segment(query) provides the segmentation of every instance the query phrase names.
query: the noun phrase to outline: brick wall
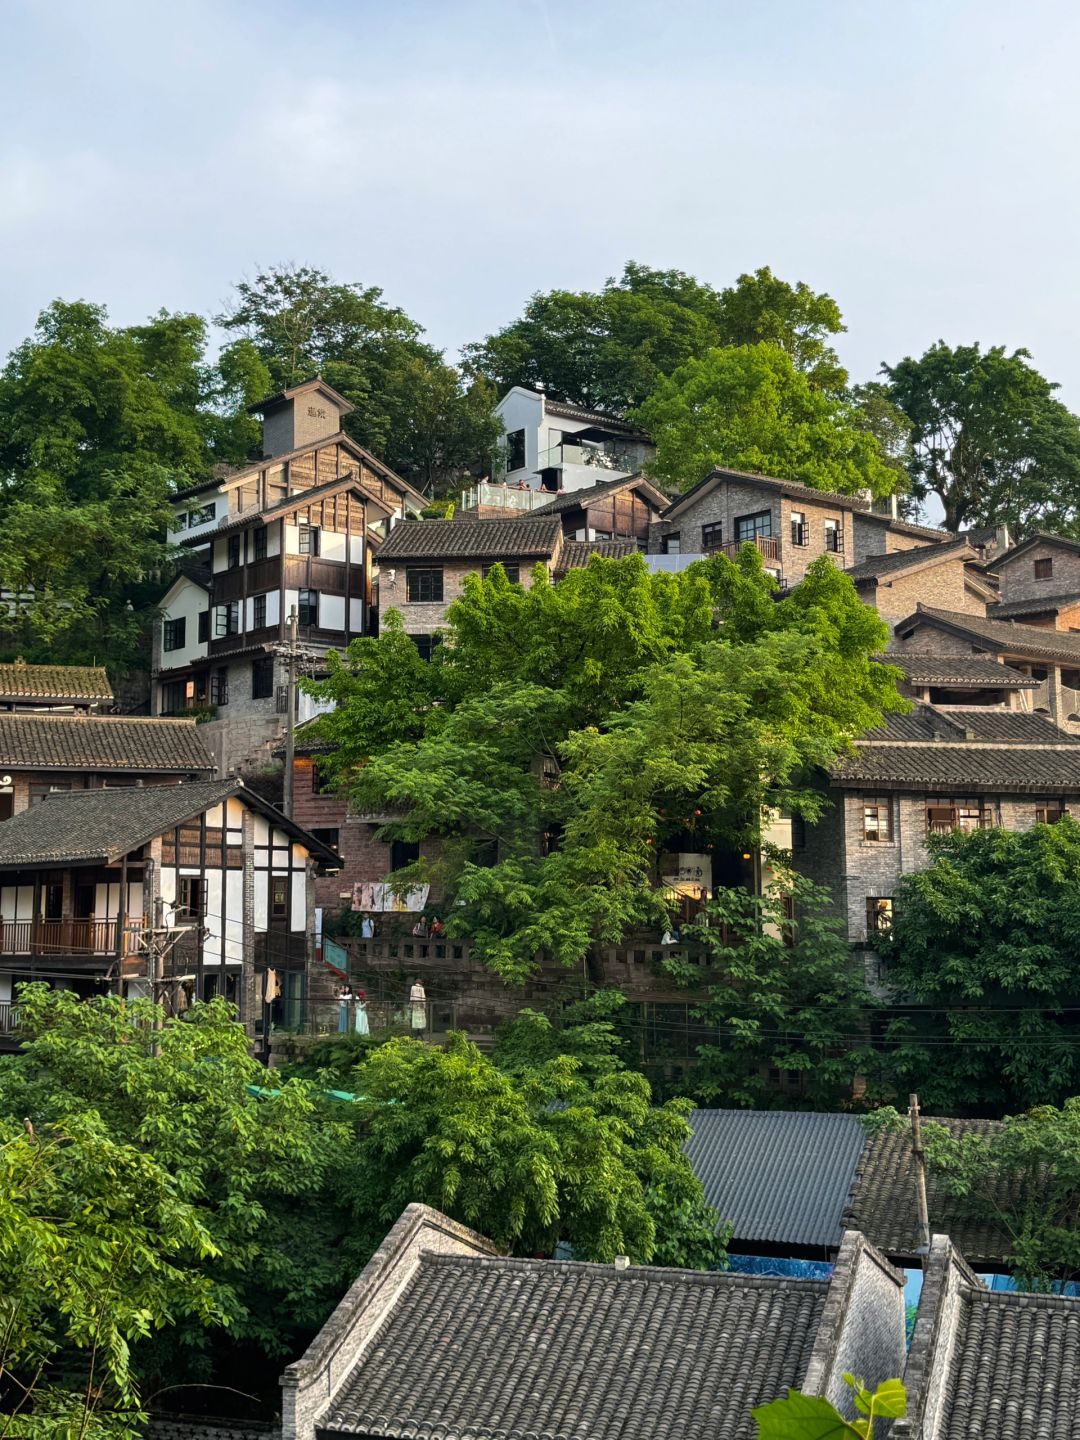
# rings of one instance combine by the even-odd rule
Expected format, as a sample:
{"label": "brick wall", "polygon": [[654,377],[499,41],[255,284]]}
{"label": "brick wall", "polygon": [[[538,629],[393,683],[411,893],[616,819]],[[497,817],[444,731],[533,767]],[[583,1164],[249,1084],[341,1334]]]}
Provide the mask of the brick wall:
{"label": "brick wall", "polygon": [[[998,572],[1002,602],[1069,593],[1080,592],[1080,556],[1050,543],[1039,543],[1013,560],[1009,560],[999,566]],[[1044,578],[1036,578],[1035,571],[1036,561],[1051,561],[1052,573]]]}
{"label": "brick wall", "polygon": [[[379,570],[379,613],[384,618],[391,608],[401,613],[407,633],[425,635],[444,627],[446,614],[451,603],[461,595],[467,575],[480,575],[483,563],[479,560],[463,561],[434,561],[407,565],[403,562],[387,564]],[[443,601],[435,603],[408,602],[407,597],[407,570],[411,568],[435,568],[443,571]],[[520,562],[520,581],[526,588],[531,586],[534,557]]]}
{"label": "brick wall", "polygon": [[874,585],[859,586],[860,599],[874,606],[882,617],[894,624],[914,613],[919,603],[936,608],[985,616],[986,605],[967,589],[963,560],[959,555],[943,556],[938,563],[884,576]]}

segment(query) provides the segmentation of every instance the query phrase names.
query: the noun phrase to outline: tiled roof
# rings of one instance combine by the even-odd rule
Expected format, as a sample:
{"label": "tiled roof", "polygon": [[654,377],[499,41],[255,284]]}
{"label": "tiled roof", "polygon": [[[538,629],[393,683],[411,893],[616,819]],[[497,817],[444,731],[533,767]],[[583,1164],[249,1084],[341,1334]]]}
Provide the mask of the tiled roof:
{"label": "tiled roof", "polygon": [[966,657],[934,656],[903,652],[887,652],[877,657],[881,662],[901,668],[911,683],[945,687],[978,688],[996,687],[1011,688],[1037,688],[1039,683],[1020,671],[994,660],[974,656]]}
{"label": "tiled roof", "polygon": [[884,724],[861,737],[862,741],[925,741],[946,740],[961,741],[969,737],[974,741],[1034,745],[1080,745],[1080,738],[1061,729],[1046,717],[1030,712],[978,707],[942,709],[918,703],[909,714],[888,714]]}
{"label": "tiled roof", "polygon": [[985,648],[993,651],[1062,661],[1067,664],[1080,663],[1080,635],[1054,631],[1006,620],[992,620],[961,612],[948,611],[919,605],[915,613],[893,627],[898,635],[922,623],[942,626],[980,643]]}
{"label": "tiled roof", "polygon": [[[913,1256],[918,1252],[920,1237],[910,1131],[904,1128],[884,1128],[869,1136],[856,1172],[847,1224],[857,1226],[877,1248],[894,1257]],[[972,1220],[963,1202],[945,1192],[932,1167],[927,1168],[927,1197],[931,1233],[947,1233],[971,1262],[1002,1261],[1012,1252],[1006,1229],[988,1220]],[[955,1137],[996,1134],[1001,1128],[1001,1121],[925,1116],[924,1123],[944,1126]]]}
{"label": "tiled roof", "polygon": [[846,509],[869,513],[871,503],[860,495],[843,495],[768,476],[719,467],[683,494],[675,499],[664,513],[663,518],[671,518],[682,510],[690,500],[719,483],[730,480],[779,492],[791,498],[799,498],[820,503],[830,503]]}
{"label": "tiled roof", "polygon": [[0,701],[43,699],[61,701],[111,701],[114,695],[104,667],[94,667],[28,664],[18,661],[13,663],[0,663]]}
{"label": "tiled roof", "polygon": [[1035,597],[1007,602],[1000,602],[994,605],[990,613],[993,618],[1004,618],[1026,614],[1044,613],[1075,604],[1080,603],[1080,593],[1073,592],[1048,596]]}
{"label": "tiled roof", "polygon": [[569,403],[552,400],[544,396],[544,414],[586,423],[629,436],[647,438],[644,433],[620,417],[612,414],[590,410]]}
{"label": "tiled roof", "polygon": [[717,1109],[695,1111],[690,1118],[693,1134],[685,1149],[710,1205],[733,1226],[736,1242],[773,1242],[794,1247],[838,1247],[856,1166],[866,1141],[866,1133],[858,1118],[845,1114]]}
{"label": "tiled roof", "polygon": [[0,870],[53,864],[110,863],[205,810],[235,796],[304,843],[316,859],[333,864],[339,861],[334,853],[235,779],[55,793],[0,825]]}
{"label": "tiled roof", "polygon": [[941,1416],[933,1432],[934,1440],[1053,1440],[1080,1435],[1080,1300],[1058,1296],[984,1291],[965,1284],[960,1289],[956,1342],[946,1358]]}
{"label": "tiled roof", "polygon": [[1080,552],[1080,540],[1047,532],[1036,531],[1015,544],[1002,554],[996,557],[992,566],[997,569],[1011,562],[1037,546],[1047,545],[1075,554]]}
{"label": "tiled roof", "polygon": [[412,559],[449,560],[460,559],[549,558],[554,554],[561,535],[561,522],[555,517],[540,519],[474,519],[403,521],[394,527],[379,552],[379,566]]}
{"label": "tiled roof", "polygon": [[958,794],[996,792],[1049,795],[1080,792],[1080,746],[1074,743],[1061,748],[1035,747],[1028,744],[1001,744],[939,741],[930,743],[856,743],[853,751],[839,759],[830,772],[840,787],[871,787],[904,790],[949,789]]}
{"label": "tiled roof", "polygon": [[558,562],[559,573],[586,566],[591,556],[595,554],[608,558],[620,559],[632,554],[641,554],[637,541],[630,539],[611,539],[591,541],[565,541]]}
{"label": "tiled roof", "polygon": [[287,388],[249,406],[248,413],[259,414],[299,395],[317,390],[324,394],[338,409],[341,414],[346,414],[356,409],[349,401],[318,376],[310,380]]}
{"label": "tiled roof", "polygon": [[208,773],[213,769],[211,758],[199,739],[195,720],[156,718],[13,712],[0,712],[0,768],[32,769],[117,770],[151,773]]}
{"label": "tiled roof", "polygon": [[457,1440],[598,1440],[752,1440],[752,1409],[802,1382],[826,1301],[827,1283],[635,1267],[620,1272],[606,1265],[457,1256],[427,1252],[391,1312],[317,1424],[320,1436],[453,1437]]}
{"label": "tiled roof", "polygon": [[973,545],[977,545],[976,536],[978,531],[952,532],[941,528],[925,526],[888,515],[868,510],[860,516],[860,520],[868,520],[879,523],[898,534],[935,541],[964,537]]}
{"label": "tiled roof", "polygon": [[909,550],[871,556],[846,571],[855,583],[872,583],[883,577],[917,566],[947,560],[962,561],[969,549],[966,539],[960,538],[936,544],[916,547]]}
{"label": "tiled roof", "polygon": [[583,506],[588,506],[597,500],[625,489],[632,489],[643,494],[660,509],[670,503],[667,497],[639,474],[635,474],[576,490],[562,492],[551,501],[530,512],[530,518],[560,513]]}

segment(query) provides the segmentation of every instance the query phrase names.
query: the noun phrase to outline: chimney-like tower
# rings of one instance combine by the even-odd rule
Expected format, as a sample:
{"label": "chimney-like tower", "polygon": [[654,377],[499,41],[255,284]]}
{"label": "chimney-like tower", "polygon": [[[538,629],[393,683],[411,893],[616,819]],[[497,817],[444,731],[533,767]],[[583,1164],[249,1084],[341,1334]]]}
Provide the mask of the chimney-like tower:
{"label": "chimney-like tower", "polygon": [[342,417],[355,408],[344,397],[320,379],[320,378],[292,387],[249,407],[249,413],[263,415],[263,456],[267,459],[299,449],[337,434],[341,429]]}

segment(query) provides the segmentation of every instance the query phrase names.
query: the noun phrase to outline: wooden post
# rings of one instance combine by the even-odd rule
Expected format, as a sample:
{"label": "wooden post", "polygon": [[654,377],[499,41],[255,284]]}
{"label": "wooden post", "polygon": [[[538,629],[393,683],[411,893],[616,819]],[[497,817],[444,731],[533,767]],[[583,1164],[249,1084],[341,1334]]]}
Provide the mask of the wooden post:
{"label": "wooden post", "polygon": [[925,1153],[922,1145],[921,1122],[918,1095],[914,1093],[909,1095],[909,1116],[911,1124],[912,1151],[915,1173],[915,1181],[919,1226],[919,1249],[924,1255],[928,1254],[930,1246],[930,1233],[926,1181]]}

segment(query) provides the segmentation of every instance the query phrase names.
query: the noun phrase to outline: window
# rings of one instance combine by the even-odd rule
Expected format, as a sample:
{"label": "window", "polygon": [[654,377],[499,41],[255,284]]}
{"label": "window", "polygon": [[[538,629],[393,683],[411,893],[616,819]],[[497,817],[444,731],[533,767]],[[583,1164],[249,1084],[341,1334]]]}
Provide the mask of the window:
{"label": "window", "polygon": [[254,596],[252,604],[252,629],[265,628],[267,621],[267,598],[265,594]]}
{"label": "window", "polygon": [[995,824],[995,813],[993,809],[985,807],[977,800],[967,799],[956,799],[950,803],[944,802],[928,805],[926,809],[928,833],[947,833],[954,829],[969,832],[980,829],[992,828]]}
{"label": "window", "polygon": [[210,637],[210,612],[207,610],[199,613],[198,618],[198,642],[203,643],[208,641]]}
{"label": "window", "polygon": [[1053,572],[1053,561],[1052,557],[1039,558],[1034,560],[1034,578],[1039,580],[1052,578]]}
{"label": "window", "polygon": [[258,699],[272,698],[274,694],[274,660],[271,655],[257,657],[252,663],[252,699]]}
{"label": "window", "polygon": [[753,542],[756,538],[769,538],[772,534],[772,512],[767,510],[735,518],[735,543]]}
{"label": "window", "polygon": [[200,920],[206,915],[206,881],[200,877],[181,876],[179,880],[175,916],[177,920]]}
{"label": "window", "polygon": [[239,568],[241,561],[241,536],[238,532],[227,537],[227,569]]}
{"label": "window", "polygon": [[217,705],[227,705],[229,700],[228,681],[228,669],[222,668],[215,672],[211,679],[210,693],[211,703]]}
{"label": "window", "polygon": [[663,553],[671,555],[677,555],[681,553],[681,541],[679,533],[675,533],[665,537],[663,541]]}
{"label": "window", "polygon": [[804,547],[809,543],[809,529],[804,512],[792,511],[790,515],[791,533],[791,542],[793,546]]}
{"label": "window", "polygon": [[299,543],[299,553],[303,555],[318,556],[320,552],[320,532],[318,528],[307,524],[301,524],[298,531]]}
{"label": "window", "polygon": [[[497,562],[502,564],[502,568],[509,583],[514,584],[520,583],[520,568],[518,564],[502,562]],[[482,577],[486,579],[494,567],[491,563],[482,565]]]}
{"label": "window", "polygon": [[428,569],[408,568],[406,574],[406,598],[409,603],[441,603],[443,599],[443,569]]}
{"label": "window", "polygon": [[430,635],[414,634],[410,636],[421,658],[426,661],[430,661],[436,648],[440,641],[438,635]]}
{"label": "window", "polygon": [[316,760],[312,766],[312,790],[314,794],[323,795],[334,793],[334,779],[323,771]]}
{"label": "window", "polygon": [[303,627],[317,627],[319,622],[319,592],[311,589],[300,589],[298,593],[298,624]]}
{"label": "window", "polygon": [[524,428],[508,433],[506,441],[507,453],[507,471],[510,472],[525,468],[526,462],[525,432]]}
{"label": "window", "polygon": [[165,619],[163,627],[163,649],[167,652],[183,648],[185,644],[186,632],[186,617],[180,617],[176,619]]}
{"label": "window", "polygon": [[805,816],[794,814],[790,817],[791,833],[791,847],[793,851],[806,849],[807,839]]}
{"label": "window", "polygon": [[391,869],[396,871],[419,860],[419,843],[402,840],[394,840],[391,845]]}
{"label": "window", "polygon": [[266,560],[267,556],[268,533],[266,527],[262,526],[252,532],[252,557],[254,561]]}
{"label": "window", "polygon": [[171,681],[162,685],[160,691],[160,700],[161,712],[165,714],[175,713],[183,707],[184,699],[184,688],[181,681]]}
{"label": "window", "polygon": [[287,876],[271,876],[270,911],[271,917],[278,919],[287,918],[288,912],[288,893],[289,885]]}
{"label": "window", "polygon": [[713,522],[702,525],[702,548],[703,552],[715,551],[721,547],[723,542],[723,527],[722,522]]}
{"label": "window", "polygon": [[863,835],[864,841],[877,842],[889,842],[893,840],[892,817],[892,806],[888,800],[875,800],[864,804]]}
{"label": "window", "polygon": [[1037,824],[1057,824],[1068,812],[1066,803],[1062,800],[1040,802],[1036,807],[1035,815]]}
{"label": "window", "polygon": [[217,607],[215,611],[215,620],[214,633],[216,638],[221,638],[239,632],[239,601],[231,601]]}
{"label": "window", "polygon": [[867,924],[867,935],[868,939],[887,934],[893,929],[893,899],[889,897],[868,897],[866,902]]}
{"label": "window", "polygon": [[841,522],[835,519],[827,519],[824,523],[824,538],[826,551],[839,554],[843,554],[843,534]]}
{"label": "window", "polygon": [[340,855],[339,844],[339,828],[332,828],[312,827],[309,833],[322,843]]}

